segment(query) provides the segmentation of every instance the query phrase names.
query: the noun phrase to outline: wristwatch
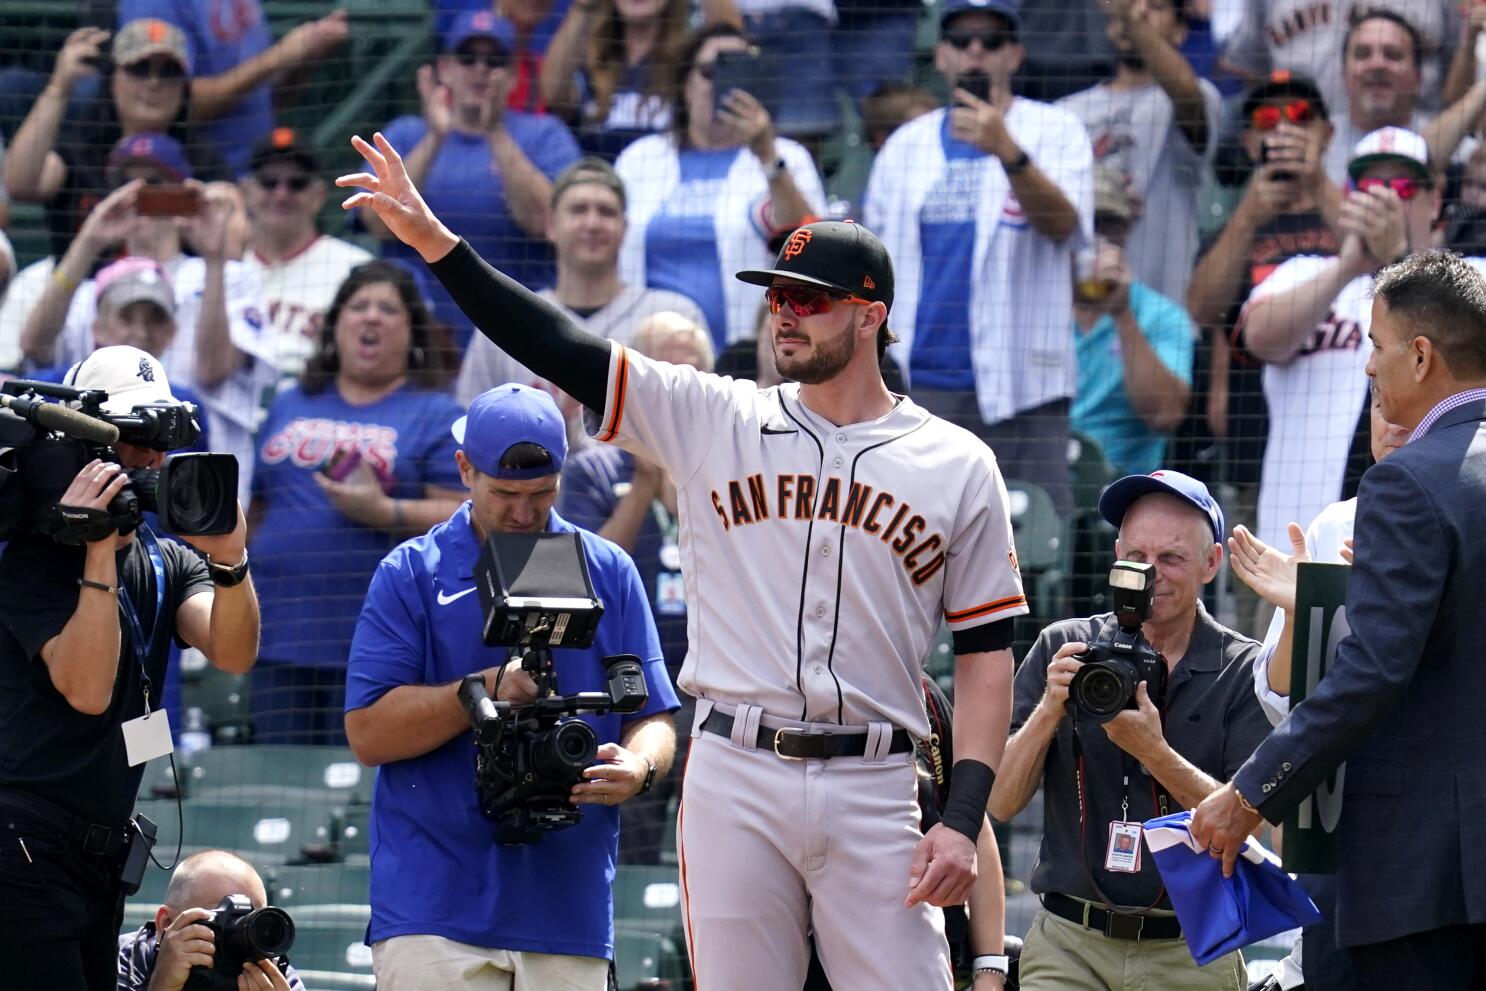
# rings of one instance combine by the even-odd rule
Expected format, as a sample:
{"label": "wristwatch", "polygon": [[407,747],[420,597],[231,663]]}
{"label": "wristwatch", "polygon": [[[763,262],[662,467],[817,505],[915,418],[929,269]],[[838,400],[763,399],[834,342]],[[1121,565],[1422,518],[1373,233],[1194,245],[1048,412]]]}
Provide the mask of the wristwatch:
{"label": "wristwatch", "polygon": [[657,767],[652,759],[644,755],[640,755],[642,760],[646,762],[648,770],[643,783],[636,795],[643,795],[649,792],[653,785],[657,770]]}
{"label": "wristwatch", "polygon": [[206,561],[211,579],[216,586],[227,588],[234,587],[242,583],[248,575],[248,556],[245,550],[242,559],[237,565],[227,565],[216,563],[208,554]]}

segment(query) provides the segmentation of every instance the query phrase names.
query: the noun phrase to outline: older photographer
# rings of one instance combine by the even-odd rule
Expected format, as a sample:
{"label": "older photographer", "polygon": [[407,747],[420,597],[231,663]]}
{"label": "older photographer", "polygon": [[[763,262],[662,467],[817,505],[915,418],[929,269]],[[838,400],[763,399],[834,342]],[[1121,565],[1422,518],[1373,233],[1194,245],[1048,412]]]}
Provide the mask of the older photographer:
{"label": "older photographer", "polygon": [[[143,869],[129,821],[145,760],[170,752],[160,697],[172,638],[199,649],[219,668],[239,674],[253,666],[260,621],[245,554],[245,524],[239,508],[231,533],[187,538],[206,560],[169,538],[156,541],[146,528],[125,534],[113,530],[83,546],[62,544],[29,529],[13,536],[0,559],[0,945],[8,987],[103,991],[115,986],[115,941],[122,919],[125,859]],[[96,350],[68,377],[78,388],[107,390],[106,413],[128,412],[139,403],[175,401],[159,361],[142,351],[122,346]],[[89,459],[56,502],[75,510],[103,510],[127,483],[126,469],[161,466],[163,453],[120,441],[114,445],[117,461]]]}
{"label": "older photographer", "polygon": [[1153,861],[1140,855],[1142,821],[1195,805],[1232,775],[1270,729],[1252,690],[1252,664],[1259,645],[1217,623],[1201,605],[1202,588],[1215,578],[1222,561],[1223,513],[1204,485],[1186,475],[1165,470],[1116,480],[1100,497],[1099,512],[1120,531],[1115,548],[1118,559],[1155,565],[1154,599],[1140,632],[1164,660],[1168,678],[1163,700],[1142,679],[1135,688],[1134,706],[1101,725],[1070,701],[1070,685],[1082,665],[1078,656],[1117,628],[1111,614],[1059,622],[1043,631],[1016,676],[1013,730],[990,801],[991,814],[1004,822],[1024,808],[1041,782],[1045,787],[1042,847],[1030,885],[1043,901],[1027,935],[1021,960],[1021,987],[1025,991],[1120,988],[1131,982],[1154,988],[1245,988],[1245,968],[1237,952],[1199,969],[1190,954]]}
{"label": "older photographer", "polygon": [[[648,790],[669,768],[676,742],[670,712],[677,708],[641,580],[631,559],[616,545],[572,526],[552,511],[567,446],[564,419],[546,392],[509,383],[481,394],[454,427],[460,473],[472,496],[449,520],[391,552],[376,569],[352,644],[346,691],[346,734],[359,761],[379,768],[371,824],[371,921],[368,932],[379,989],[487,987],[605,990],[613,948],[611,885],[617,852],[620,803]],[[477,559],[491,534],[580,533],[594,593],[606,607],[592,647],[552,652],[561,693],[601,690],[607,685],[604,657],[629,653],[641,657],[650,699],[634,715],[584,715],[600,742],[595,763],[571,792],[570,801],[583,806],[580,822],[520,846],[498,845],[495,826],[479,812],[469,718],[457,694],[461,678],[479,671],[493,697],[516,704],[533,701],[535,684],[505,649],[482,646],[483,612],[473,579]]]}
{"label": "older photographer", "polygon": [[[212,967],[220,950],[212,928],[205,924],[225,897],[236,894],[246,895],[255,911],[268,903],[263,881],[251,864],[226,850],[204,850],[185,859],[175,868],[162,905],[157,908],[154,918],[135,931],[118,937],[118,991],[182,991],[194,967]],[[240,987],[245,991],[304,991],[303,983],[293,967],[286,963],[282,971],[272,959],[242,962]]]}

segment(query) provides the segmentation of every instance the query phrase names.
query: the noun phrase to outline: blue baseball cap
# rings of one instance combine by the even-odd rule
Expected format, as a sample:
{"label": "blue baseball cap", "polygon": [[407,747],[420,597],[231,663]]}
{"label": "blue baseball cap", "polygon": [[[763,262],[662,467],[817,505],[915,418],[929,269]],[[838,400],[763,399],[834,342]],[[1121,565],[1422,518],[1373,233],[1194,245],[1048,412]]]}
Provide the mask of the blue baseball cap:
{"label": "blue baseball cap", "polygon": [[1222,544],[1226,530],[1225,519],[1221,508],[1202,482],[1183,473],[1166,469],[1161,469],[1146,475],[1131,475],[1118,479],[1105,488],[1099,499],[1098,509],[1102,517],[1118,529],[1123,517],[1136,500],[1148,494],[1157,493],[1171,494],[1189,503],[1206,516],[1216,541]]}
{"label": "blue baseball cap", "polygon": [[939,23],[941,32],[946,24],[954,15],[971,11],[978,11],[997,15],[1006,19],[1014,31],[1020,32],[1022,25],[1019,9],[1020,4],[1011,0],[944,0],[940,6]]}
{"label": "blue baseball cap", "polygon": [[[545,477],[560,472],[567,452],[566,424],[553,399],[544,391],[524,385],[510,383],[493,388],[477,396],[471,404],[467,415],[453,422],[451,432],[472,465],[482,473],[492,477],[517,480]],[[550,463],[531,468],[513,469],[501,467],[501,460],[512,447],[519,444],[533,444],[550,454]]]}
{"label": "blue baseball cap", "polygon": [[172,137],[161,133],[141,133],[121,138],[111,149],[106,162],[107,169],[112,171],[133,163],[144,163],[163,169],[178,182],[192,177],[192,170],[182,145]]}
{"label": "blue baseball cap", "polygon": [[464,11],[455,20],[444,37],[442,51],[447,54],[455,51],[469,40],[481,38],[496,42],[506,54],[514,53],[516,46],[517,32],[513,22],[486,9]]}

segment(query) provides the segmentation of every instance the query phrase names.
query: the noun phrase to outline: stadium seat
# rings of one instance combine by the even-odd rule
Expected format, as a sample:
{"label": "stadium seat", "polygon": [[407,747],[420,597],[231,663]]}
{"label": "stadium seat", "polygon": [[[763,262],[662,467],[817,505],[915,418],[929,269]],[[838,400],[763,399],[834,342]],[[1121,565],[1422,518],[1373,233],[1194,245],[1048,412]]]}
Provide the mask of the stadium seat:
{"label": "stadium seat", "polygon": [[172,856],[179,837],[183,856],[211,847],[237,851],[262,871],[265,866],[301,862],[329,855],[336,803],[323,797],[316,800],[303,799],[274,802],[266,800],[251,802],[196,798],[183,803],[184,834],[182,838],[174,800],[149,800],[137,802],[137,808],[157,823],[159,830],[157,849],[163,859]]}
{"label": "stadium seat", "polygon": [[337,860],[358,863],[366,862],[369,856],[369,823],[370,807],[366,805],[348,805],[336,811],[332,841]]}
{"label": "stadium seat", "polygon": [[203,711],[216,743],[244,742],[247,738],[249,706],[248,701],[248,675],[232,675],[213,666],[207,666],[183,675],[181,693],[182,709],[199,708]]}
{"label": "stadium seat", "polygon": [[661,933],[615,925],[615,966],[619,991],[637,991],[654,988],[680,988],[688,976],[687,968],[676,941]]}
{"label": "stadium seat", "polygon": [[266,868],[265,883],[271,903],[293,910],[302,905],[346,905],[365,904],[369,899],[369,865],[318,864],[314,865],[282,865]]}
{"label": "stadium seat", "polygon": [[370,977],[372,973],[371,950],[364,942],[371,909],[367,904],[318,904],[286,908],[295,924],[295,942],[288,955],[295,968],[300,971],[307,987],[320,988],[331,982],[317,979],[312,982],[310,975],[332,974]]}
{"label": "stadium seat", "polygon": [[1072,521],[1070,607],[1073,615],[1093,615],[1108,609],[1107,567],[1112,559],[1115,530],[1098,514],[1097,503],[1104,488],[1117,477],[1117,471],[1109,462],[1098,442],[1088,435],[1074,431],[1069,440],[1069,462],[1073,475],[1075,513]]}
{"label": "stadium seat", "polygon": [[612,887],[615,919],[633,927],[668,933],[679,933],[681,925],[679,878],[677,868],[672,866],[619,865]]}
{"label": "stadium seat", "polygon": [[254,745],[242,747],[216,747],[194,754],[190,768],[182,773],[186,780],[186,792],[190,797],[247,802],[263,799],[277,803],[288,803],[301,800],[329,800],[343,805],[370,804],[374,771],[360,766],[348,748],[331,746]]}

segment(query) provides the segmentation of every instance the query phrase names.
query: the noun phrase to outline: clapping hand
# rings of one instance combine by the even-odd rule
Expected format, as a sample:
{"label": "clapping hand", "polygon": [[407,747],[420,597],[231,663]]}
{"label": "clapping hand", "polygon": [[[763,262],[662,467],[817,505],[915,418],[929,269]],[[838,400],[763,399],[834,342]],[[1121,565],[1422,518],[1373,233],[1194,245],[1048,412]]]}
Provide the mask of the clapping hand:
{"label": "clapping hand", "polygon": [[1293,552],[1288,556],[1261,540],[1243,525],[1236,526],[1228,544],[1233,570],[1246,585],[1267,602],[1287,612],[1294,611],[1297,579],[1297,564],[1311,561],[1306,545],[1304,532],[1298,523],[1291,522],[1286,529]]}

